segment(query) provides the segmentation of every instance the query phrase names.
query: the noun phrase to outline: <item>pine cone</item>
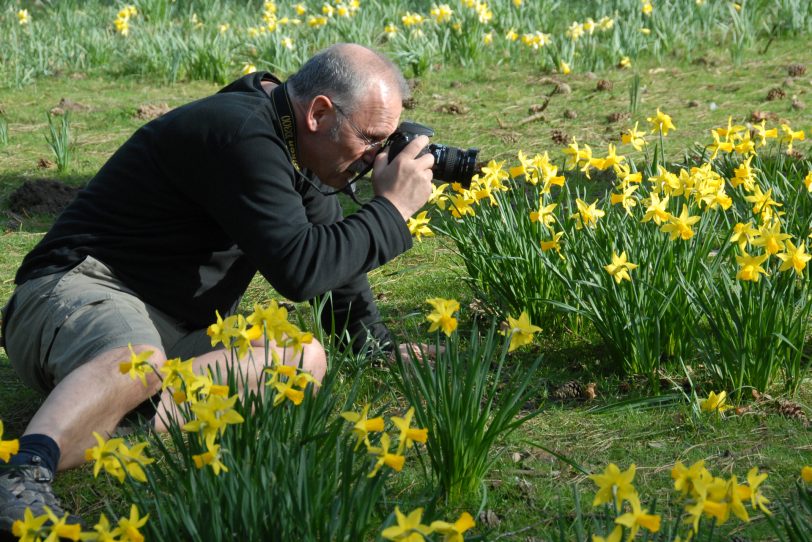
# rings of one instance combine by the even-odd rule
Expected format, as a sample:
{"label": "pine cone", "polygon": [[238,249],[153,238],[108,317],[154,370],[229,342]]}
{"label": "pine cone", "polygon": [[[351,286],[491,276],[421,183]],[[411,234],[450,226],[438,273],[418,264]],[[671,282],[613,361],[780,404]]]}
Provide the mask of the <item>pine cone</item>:
{"label": "pine cone", "polygon": [[569,144],[572,138],[569,135],[562,131],[557,129],[553,129],[551,133],[551,138],[553,142],[558,145],[565,146]]}
{"label": "pine cone", "polygon": [[576,111],[571,109],[568,109],[564,111],[564,117],[568,119],[574,119],[578,116]]}
{"label": "pine cone", "polygon": [[778,87],[770,89],[767,95],[767,101],[773,101],[785,98],[786,94],[784,90]]}
{"label": "pine cone", "polygon": [[798,404],[791,401],[783,400],[779,400],[778,405],[778,413],[783,416],[792,419],[796,419],[805,423],[808,423],[808,419],[802,407]]}
{"label": "pine cone", "polygon": [[624,112],[612,112],[607,117],[607,121],[610,123],[616,123],[621,121],[627,118],[628,114]]}
{"label": "pine cone", "polygon": [[580,382],[573,380],[563,384],[555,389],[550,394],[550,398],[561,401],[571,399],[576,399],[581,398],[585,390],[584,386]]}
{"label": "pine cone", "polygon": [[759,123],[766,120],[770,117],[770,113],[758,110],[754,110],[750,116],[750,120],[754,123]]}
{"label": "pine cone", "polygon": [[599,79],[597,83],[596,88],[598,91],[611,91],[613,87],[613,83],[611,81],[603,79]]}
{"label": "pine cone", "polygon": [[806,72],[806,67],[802,64],[792,64],[788,66],[788,75],[791,77],[798,77],[803,76]]}
{"label": "pine cone", "polygon": [[801,110],[805,108],[805,103],[795,96],[793,96],[791,105],[793,109],[797,110]]}

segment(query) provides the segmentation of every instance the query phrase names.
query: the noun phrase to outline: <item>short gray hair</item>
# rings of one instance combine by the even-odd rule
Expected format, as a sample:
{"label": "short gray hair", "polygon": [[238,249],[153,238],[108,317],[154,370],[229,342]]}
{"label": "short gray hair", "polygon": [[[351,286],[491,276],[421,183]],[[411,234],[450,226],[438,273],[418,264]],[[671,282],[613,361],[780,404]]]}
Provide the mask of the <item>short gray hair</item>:
{"label": "short gray hair", "polygon": [[333,45],[319,52],[310,59],[295,73],[287,81],[291,94],[299,100],[309,101],[319,95],[329,96],[348,115],[355,111],[374,78],[388,78],[390,84],[399,91],[403,100],[409,97],[410,91],[405,79],[397,66],[384,55],[372,49],[368,49],[380,62],[371,64],[359,62],[349,55],[347,49],[351,45],[342,43]]}

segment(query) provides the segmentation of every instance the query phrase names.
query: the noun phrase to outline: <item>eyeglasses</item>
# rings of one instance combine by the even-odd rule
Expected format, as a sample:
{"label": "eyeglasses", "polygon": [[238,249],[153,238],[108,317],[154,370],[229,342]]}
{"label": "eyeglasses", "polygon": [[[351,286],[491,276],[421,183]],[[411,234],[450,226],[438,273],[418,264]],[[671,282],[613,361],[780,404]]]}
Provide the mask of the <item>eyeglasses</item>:
{"label": "eyeglasses", "polygon": [[337,112],[341,114],[348,122],[360,140],[361,139],[365,144],[364,154],[374,149],[378,149],[382,147],[386,141],[386,139],[374,142],[368,137],[363,132],[341,108],[334,102],[332,102]]}

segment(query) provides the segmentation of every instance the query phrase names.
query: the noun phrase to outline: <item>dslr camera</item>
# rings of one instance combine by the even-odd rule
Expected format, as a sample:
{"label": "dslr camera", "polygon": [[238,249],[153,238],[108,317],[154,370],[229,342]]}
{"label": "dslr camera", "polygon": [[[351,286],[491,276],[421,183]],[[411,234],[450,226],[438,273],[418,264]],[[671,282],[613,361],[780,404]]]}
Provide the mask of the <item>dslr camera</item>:
{"label": "dslr camera", "polygon": [[[453,183],[460,183],[465,189],[470,186],[472,178],[476,172],[476,161],[479,151],[475,148],[471,148],[465,151],[459,148],[445,145],[431,143],[417,155],[421,156],[426,153],[431,153],[434,158],[434,164],[432,170],[434,178],[438,180]],[[424,125],[409,121],[405,121],[400,124],[395,132],[387,139],[387,144],[390,162],[400,153],[407,144],[419,135],[434,136],[434,130]]]}

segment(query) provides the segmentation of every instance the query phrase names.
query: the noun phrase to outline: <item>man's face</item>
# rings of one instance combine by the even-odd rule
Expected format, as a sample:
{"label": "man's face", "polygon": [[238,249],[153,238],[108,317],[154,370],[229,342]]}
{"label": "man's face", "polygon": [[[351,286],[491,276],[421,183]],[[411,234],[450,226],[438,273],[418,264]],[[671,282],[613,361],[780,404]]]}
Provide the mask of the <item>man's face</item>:
{"label": "man's face", "polygon": [[402,108],[401,98],[397,92],[393,92],[382,84],[368,92],[354,112],[346,113],[338,106],[331,102],[326,121],[325,133],[312,170],[324,184],[340,190],[367,165],[371,165],[382,144],[397,128]]}

